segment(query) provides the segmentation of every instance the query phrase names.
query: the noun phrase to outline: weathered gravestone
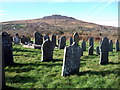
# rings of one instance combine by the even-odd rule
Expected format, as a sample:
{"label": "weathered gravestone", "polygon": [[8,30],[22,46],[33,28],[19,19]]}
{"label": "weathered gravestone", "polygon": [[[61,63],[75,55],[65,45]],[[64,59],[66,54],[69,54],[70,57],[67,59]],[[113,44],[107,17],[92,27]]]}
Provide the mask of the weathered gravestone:
{"label": "weathered gravestone", "polygon": [[51,39],[48,39],[44,41],[41,48],[42,53],[41,60],[42,62],[46,61],[50,61],[53,60],[53,54],[54,46],[52,41],[49,40]]}
{"label": "weathered gravestone", "polygon": [[71,46],[73,43],[73,38],[71,36],[69,40],[70,44]]}
{"label": "weathered gravestone", "polygon": [[66,45],[66,37],[65,36],[61,36],[59,40],[59,49],[64,49]]}
{"label": "weathered gravestone", "polygon": [[35,44],[40,45],[42,45],[43,41],[43,36],[37,31],[35,31],[34,34],[34,38]]}
{"label": "weathered gravestone", "polygon": [[100,55],[100,47],[98,45],[96,48],[96,54]]}
{"label": "weathered gravestone", "polygon": [[50,39],[49,36],[50,35],[45,35],[44,37],[44,41],[48,39]]}
{"label": "weathered gravestone", "polygon": [[79,72],[80,62],[81,53],[81,49],[78,45],[77,47],[77,43],[73,42],[73,45],[66,47],[65,46],[64,53],[63,64],[62,68],[62,72],[61,76],[65,76],[77,73]]}
{"label": "weathered gravestone", "polygon": [[113,52],[113,43],[111,39],[109,42],[109,51]]}
{"label": "weathered gravestone", "polygon": [[116,47],[115,45],[115,50],[118,51],[119,51],[119,43],[118,38],[115,43]]}
{"label": "weathered gravestone", "polygon": [[94,41],[93,37],[90,37],[89,40],[89,48],[88,52],[89,50],[89,55],[93,55],[94,47]]}
{"label": "weathered gravestone", "polygon": [[30,40],[30,38],[28,38],[23,35],[21,38],[21,42],[22,44],[26,44],[27,45]]}
{"label": "weathered gravestone", "polygon": [[4,89],[5,87],[5,78],[4,65],[4,61],[2,57],[4,56],[2,52],[2,32],[0,32],[0,90]]}
{"label": "weathered gravestone", "polygon": [[54,46],[56,46],[56,35],[52,35],[52,41]]}
{"label": "weathered gravestone", "polygon": [[77,32],[76,31],[73,35],[73,42],[76,42],[78,46],[79,39],[79,36]]}
{"label": "weathered gravestone", "polygon": [[83,39],[81,46],[84,52],[85,50],[86,52],[86,43]]}
{"label": "weathered gravestone", "polygon": [[108,64],[108,60],[109,48],[109,41],[107,37],[104,37],[100,46],[100,60],[99,64],[103,65]]}
{"label": "weathered gravestone", "polygon": [[7,32],[3,32],[2,35],[2,51],[3,57],[2,57],[4,61],[5,66],[14,64],[13,59],[13,55],[12,44],[11,39]]}
{"label": "weathered gravestone", "polygon": [[20,39],[18,34],[17,32],[13,38],[14,45],[15,44],[19,44],[20,43]]}

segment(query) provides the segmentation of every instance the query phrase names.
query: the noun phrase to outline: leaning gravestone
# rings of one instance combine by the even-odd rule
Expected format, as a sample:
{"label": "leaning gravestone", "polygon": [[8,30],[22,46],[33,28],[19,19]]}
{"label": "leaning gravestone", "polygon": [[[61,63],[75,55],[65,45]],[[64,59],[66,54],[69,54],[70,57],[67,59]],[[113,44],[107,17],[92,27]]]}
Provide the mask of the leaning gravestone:
{"label": "leaning gravestone", "polygon": [[100,60],[99,64],[103,65],[108,64],[108,60],[109,48],[109,41],[107,37],[104,37],[100,46]]}
{"label": "leaning gravestone", "polygon": [[50,61],[53,60],[53,54],[54,46],[52,41],[49,40],[51,39],[48,39],[44,41],[41,48],[42,54],[41,60],[42,62],[46,61]]}
{"label": "leaning gravestone", "polygon": [[15,44],[19,44],[20,43],[20,39],[18,34],[17,32],[13,38],[14,45]]}
{"label": "leaning gravestone", "polygon": [[44,37],[44,41],[48,39],[50,39],[49,36],[50,35],[45,35]]}
{"label": "leaning gravestone", "polygon": [[85,50],[86,52],[86,43],[83,39],[81,46],[84,52]]}
{"label": "leaning gravestone", "polygon": [[64,52],[63,64],[62,68],[62,72],[61,76],[66,76],[77,73],[79,72],[80,62],[81,53],[81,49],[78,45],[77,47],[77,43],[73,42],[73,44],[71,46],[65,47]]}
{"label": "leaning gravestone", "polygon": [[73,42],[76,42],[78,46],[79,39],[79,36],[77,32],[76,31],[73,35]]}
{"label": "leaning gravestone", "polygon": [[89,50],[89,52],[90,50],[89,55],[93,55],[94,47],[94,41],[93,37],[90,37],[89,40],[89,48],[90,46]]}
{"label": "leaning gravestone", "polygon": [[56,35],[52,35],[52,41],[54,46],[56,46]]}
{"label": "leaning gravestone", "polygon": [[69,40],[70,44],[71,46],[73,43],[73,38],[71,36]]}
{"label": "leaning gravestone", "polygon": [[66,38],[67,37],[64,36],[60,37],[59,42],[59,49],[64,49],[66,45]]}
{"label": "leaning gravestone", "polygon": [[109,42],[109,51],[113,52],[113,43],[111,39]]}
{"label": "leaning gravestone", "polygon": [[119,41],[117,40],[116,39],[115,46],[116,44],[115,49],[117,51],[119,51]]}
{"label": "leaning gravestone", "polygon": [[93,46],[91,45],[88,49],[88,55],[93,55]]}
{"label": "leaning gravestone", "polygon": [[34,40],[36,45],[42,45],[43,41],[43,36],[37,31],[35,31],[34,34]]}
{"label": "leaning gravestone", "polygon": [[100,55],[100,49],[98,45],[96,48],[96,54]]}
{"label": "leaning gravestone", "polygon": [[2,50],[3,58],[5,66],[14,64],[13,59],[13,55],[12,44],[11,39],[7,32],[3,32],[2,35]]}

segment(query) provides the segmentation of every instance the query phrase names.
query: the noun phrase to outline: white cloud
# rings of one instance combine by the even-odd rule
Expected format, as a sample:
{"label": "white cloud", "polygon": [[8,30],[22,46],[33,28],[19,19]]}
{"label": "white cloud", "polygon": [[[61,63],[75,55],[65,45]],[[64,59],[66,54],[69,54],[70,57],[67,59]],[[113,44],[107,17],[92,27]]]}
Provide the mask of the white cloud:
{"label": "white cloud", "polygon": [[111,1],[115,2],[119,2],[119,0],[0,0],[0,2],[111,2]]}

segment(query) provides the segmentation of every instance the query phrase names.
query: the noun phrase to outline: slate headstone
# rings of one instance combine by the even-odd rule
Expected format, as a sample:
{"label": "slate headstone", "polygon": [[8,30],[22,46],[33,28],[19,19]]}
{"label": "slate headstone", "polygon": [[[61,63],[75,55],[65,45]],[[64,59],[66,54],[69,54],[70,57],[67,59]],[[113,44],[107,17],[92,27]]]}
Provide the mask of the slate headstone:
{"label": "slate headstone", "polygon": [[65,36],[61,36],[59,40],[59,49],[64,49],[66,45],[66,37]]}
{"label": "slate headstone", "polygon": [[86,42],[83,40],[81,44],[81,46],[84,52],[85,50],[86,52]]}
{"label": "slate headstone", "polygon": [[119,43],[118,38],[115,42],[115,50],[118,51],[119,51]]}
{"label": "slate headstone", "polygon": [[23,35],[21,38],[21,43],[27,45],[30,40],[30,38],[28,38]]}
{"label": "slate headstone", "polygon": [[54,46],[56,46],[56,35],[52,35],[52,41]]}
{"label": "slate headstone", "polygon": [[96,54],[100,55],[100,47],[98,45],[96,48]]}
{"label": "slate headstone", "polygon": [[64,53],[63,64],[62,68],[62,72],[61,76],[66,76],[77,73],[79,72],[80,64],[81,50],[81,49],[77,44],[76,42],[73,42],[73,45],[66,47],[65,46]]}
{"label": "slate headstone", "polygon": [[113,43],[111,39],[109,42],[109,51],[113,52]]}
{"label": "slate headstone", "polygon": [[41,60],[42,62],[47,61],[52,61],[53,59],[53,54],[54,46],[52,41],[49,40],[51,39],[48,39],[44,41],[41,48],[42,53]]}
{"label": "slate headstone", "polygon": [[45,35],[44,37],[44,41],[48,39],[50,39],[49,36],[50,35]]}
{"label": "slate headstone", "polygon": [[103,65],[108,64],[108,60],[109,50],[109,41],[107,37],[104,37],[100,46],[100,60],[99,64]]}
{"label": "slate headstone", "polygon": [[10,37],[7,32],[2,32],[2,50],[3,58],[5,66],[9,65],[13,65],[14,64],[13,59],[13,55],[12,42]]}
{"label": "slate headstone", "polygon": [[37,31],[35,31],[34,34],[34,40],[36,45],[42,45],[43,41],[43,36]]}
{"label": "slate headstone", "polygon": [[89,40],[89,48],[90,46],[89,51],[89,55],[93,55],[94,47],[94,41],[93,37],[90,37]]}
{"label": "slate headstone", "polygon": [[73,43],[73,38],[71,36],[69,40],[70,44],[71,46]]}
{"label": "slate headstone", "polygon": [[79,39],[79,35],[76,31],[73,35],[73,42],[76,42],[78,46]]}
{"label": "slate headstone", "polygon": [[19,44],[20,43],[20,39],[18,34],[17,32],[13,38],[14,45],[15,44]]}

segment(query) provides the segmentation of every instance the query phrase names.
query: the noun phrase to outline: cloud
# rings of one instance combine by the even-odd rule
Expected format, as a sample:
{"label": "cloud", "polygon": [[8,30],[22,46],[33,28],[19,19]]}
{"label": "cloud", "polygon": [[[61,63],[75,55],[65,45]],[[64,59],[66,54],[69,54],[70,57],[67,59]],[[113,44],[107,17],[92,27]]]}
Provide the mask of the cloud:
{"label": "cloud", "polygon": [[119,0],[0,0],[0,2],[111,2],[111,1],[115,2],[119,2]]}

